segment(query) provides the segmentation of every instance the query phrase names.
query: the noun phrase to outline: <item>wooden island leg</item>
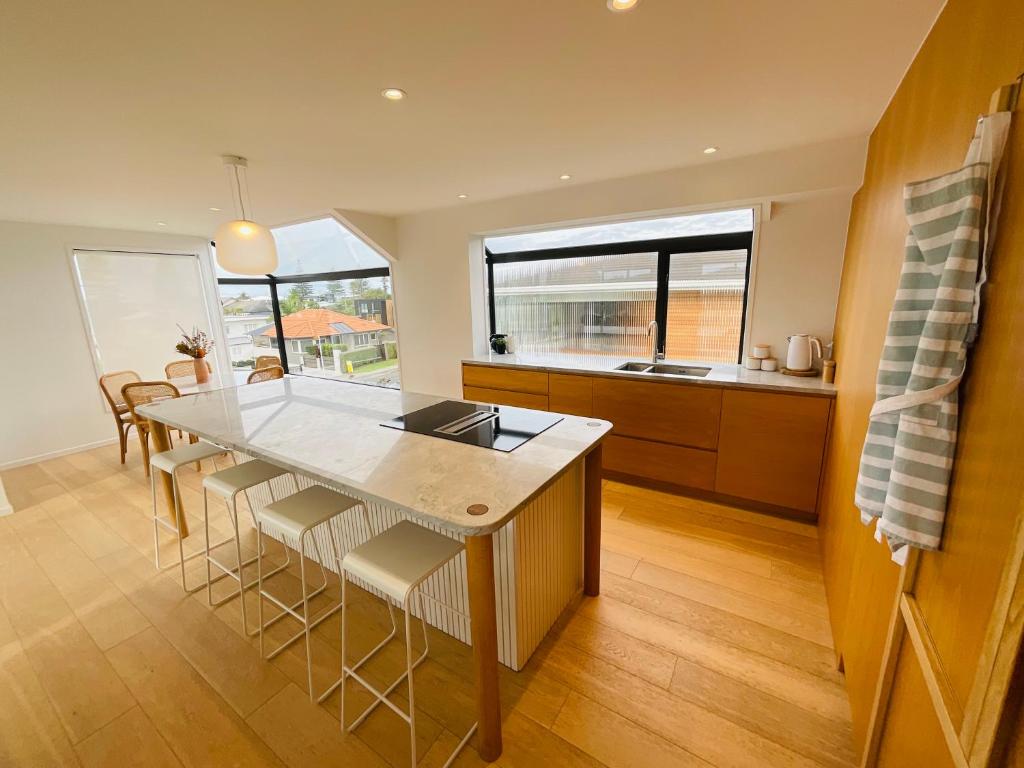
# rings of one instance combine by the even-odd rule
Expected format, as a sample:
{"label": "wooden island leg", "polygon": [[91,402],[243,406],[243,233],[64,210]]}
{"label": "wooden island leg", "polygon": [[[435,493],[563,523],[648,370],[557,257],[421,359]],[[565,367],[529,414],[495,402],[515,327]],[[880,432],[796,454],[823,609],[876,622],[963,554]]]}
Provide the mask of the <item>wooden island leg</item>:
{"label": "wooden island leg", "polygon": [[[182,538],[187,537],[189,532],[186,515],[181,514],[181,520],[177,519],[176,510],[184,508],[181,504],[175,504],[174,487],[172,480],[169,474],[159,470],[159,477],[154,480],[163,487],[163,493],[167,506],[170,522],[177,527]],[[169,450],[171,446],[167,426],[161,422],[150,420],[150,435],[153,446],[153,454]]]}
{"label": "wooden island leg", "polygon": [[588,596],[598,596],[600,592],[602,499],[601,477],[602,473],[602,447],[599,443],[585,458],[584,501],[584,593]]}
{"label": "wooden island leg", "polygon": [[476,680],[478,718],[479,754],[487,762],[496,761],[502,752],[502,731],[499,692],[497,644],[496,601],[492,534],[466,537],[467,569],[472,647]]}

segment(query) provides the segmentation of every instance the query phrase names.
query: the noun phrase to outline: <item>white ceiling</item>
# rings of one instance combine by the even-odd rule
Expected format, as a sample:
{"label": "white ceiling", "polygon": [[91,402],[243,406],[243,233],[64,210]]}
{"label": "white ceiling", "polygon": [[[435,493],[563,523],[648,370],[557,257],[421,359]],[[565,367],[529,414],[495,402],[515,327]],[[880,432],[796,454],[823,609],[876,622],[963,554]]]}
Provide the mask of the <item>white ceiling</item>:
{"label": "white ceiling", "polygon": [[[303,0],[176,0],[172,2],[5,0],[0,16],[0,218],[154,230],[162,220],[169,231],[207,235],[232,210],[220,153],[237,153],[250,158],[250,184],[257,219],[272,224],[304,218],[335,207],[395,213],[459,204],[458,192],[473,201],[743,155],[870,132],[942,4],[941,0],[644,0],[630,13],[610,13],[602,0]],[[393,104],[379,96],[384,86],[401,86],[409,96]],[[722,150],[712,157],[701,154],[712,143]]]}

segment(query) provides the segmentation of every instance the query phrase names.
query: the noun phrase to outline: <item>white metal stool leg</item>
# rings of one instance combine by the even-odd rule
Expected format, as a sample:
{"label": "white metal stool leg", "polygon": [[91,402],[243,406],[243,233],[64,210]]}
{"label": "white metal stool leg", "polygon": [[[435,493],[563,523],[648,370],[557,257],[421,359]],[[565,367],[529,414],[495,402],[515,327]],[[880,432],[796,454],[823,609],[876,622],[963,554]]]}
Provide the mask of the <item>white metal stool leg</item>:
{"label": "white metal stool leg", "polygon": [[[235,536],[213,545],[209,543],[209,490],[204,486],[204,527],[207,576],[207,599],[210,606],[217,607],[236,597],[240,597],[243,629],[248,637],[257,636],[259,629],[249,631],[244,592],[257,585],[257,580],[253,579],[247,584],[244,580],[244,567],[259,562],[261,555],[265,553],[265,547],[262,537],[258,533],[257,554],[243,561],[241,554],[240,536],[237,511],[237,493],[225,500]],[[235,544],[236,566],[228,567],[212,556],[212,549],[233,539]],[[212,584],[226,576],[238,581],[239,587],[238,592],[234,591],[214,601],[212,594]],[[283,545],[285,552],[285,562],[263,576],[268,577],[286,569],[291,564],[290,553],[287,547]],[[211,565],[222,571],[222,576],[211,579]],[[274,498],[273,488],[269,485],[272,501]]]}
{"label": "white metal stool leg", "polygon": [[[398,627],[382,642],[351,667],[346,664],[347,628],[347,578],[342,571],[342,602],[341,661],[342,665],[340,719],[342,729],[352,733],[380,704],[384,704],[409,724],[411,765],[415,768],[417,762],[415,697],[413,672],[429,655],[429,642],[423,602],[424,594],[418,587],[411,591],[403,603],[405,632],[406,670],[383,691],[379,691],[356,671],[392,639]],[[346,729],[344,710],[344,681],[351,676],[373,695],[374,700]],[[424,641],[424,651],[414,660],[411,634],[412,618],[412,605],[414,595],[418,606]],[[409,711],[404,712],[388,698],[401,683],[408,679],[408,691]],[[444,764],[443,768],[449,767],[476,731],[478,724],[474,722]],[[394,628],[395,622],[390,599],[385,596]],[[467,618],[464,614],[438,601],[433,602]]]}
{"label": "white metal stool leg", "polygon": [[[164,571],[179,567],[183,592],[190,594],[194,593],[204,588],[207,584],[201,583],[194,587],[188,587],[186,582],[185,563],[204,555],[203,549],[186,556],[184,554],[183,540],[178,526],[180,522],[173,526],[160,518],[157,509],[157,500],[156,485],[157,473],[161,471],[151,467],[150,477],[151,483],[152,511],[154,542],[154,560],[157,570]],[[174,535],[177,541],[179,557],[175,563],[165,566],[161,562],[159,532],[161,527]],[[178,522],[185,514],[183,507],[180,502],[180,489],[176,470],[170,472],[172,483],[173,497],[175,501],[174,517]],[[226,538],[214,545],[219,546],[229,542],[231,538]],[[211,457],[214,463],[216,470],[216,457]],[[222,575],[213,580],[217,581],[224,576]]]}

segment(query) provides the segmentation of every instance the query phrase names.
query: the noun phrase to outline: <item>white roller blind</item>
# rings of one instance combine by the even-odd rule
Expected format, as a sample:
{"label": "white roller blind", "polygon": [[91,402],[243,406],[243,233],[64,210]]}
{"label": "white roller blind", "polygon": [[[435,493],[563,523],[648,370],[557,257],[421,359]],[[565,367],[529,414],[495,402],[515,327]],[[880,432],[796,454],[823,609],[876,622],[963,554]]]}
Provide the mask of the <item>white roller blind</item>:
{"label": "white roller blind", "polygon": [[164,364],[184,358],[173,349],[181,334],[178,324],[190,331],[194,325],[213,337],[211,315],[205,296],[198,257],[194,255],[183,255],[76,250],[73,259],[84,314],[95,358],[101,373],[122,370],[135,370],[145,379],[164,379]]}

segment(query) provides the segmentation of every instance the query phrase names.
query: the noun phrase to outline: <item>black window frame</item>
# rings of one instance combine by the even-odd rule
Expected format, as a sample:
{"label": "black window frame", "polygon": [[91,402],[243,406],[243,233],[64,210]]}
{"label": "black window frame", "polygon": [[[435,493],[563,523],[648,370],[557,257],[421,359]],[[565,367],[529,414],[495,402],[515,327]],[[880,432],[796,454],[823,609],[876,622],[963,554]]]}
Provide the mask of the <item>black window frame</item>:
{"label": "black window frame", "polygon": [[283,327],[278,290],[278,286],[299,283],[324,282],[376,277],[391,277],[390,267],[379,267],[366,269],[278,276],[269,274],[264,277],[217,277],[217,285],[254,286],[268,286],[270,295],[275,328],[279,342],[276,348],[285,372],[289,371],[287,347]]}
{"label": "black window frame", "polygon": [[642,253],[657,253],[657,276],[655,318],[658,324],[658,352],[664,354],[666,345],[669,289],[668,281],[671,256],[677,254],[745,250],[746,258],[740,332],[736,363],[742,362],[749,295],[753,235],[752,231],[642,240],[497,253],[493,253],[485,246],[485,261],[487,273],[488,315],[490,333],[501,333],[496,328],[494,277],[494,265],[521,262]]}

